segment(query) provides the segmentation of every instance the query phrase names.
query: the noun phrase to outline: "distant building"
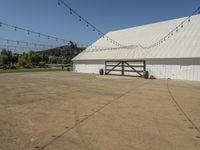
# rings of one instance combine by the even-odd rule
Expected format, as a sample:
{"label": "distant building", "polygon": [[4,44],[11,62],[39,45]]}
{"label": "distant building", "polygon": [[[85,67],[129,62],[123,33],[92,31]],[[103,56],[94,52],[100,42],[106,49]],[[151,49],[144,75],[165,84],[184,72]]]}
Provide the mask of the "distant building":
{"label": "distant building", "polygon": [[[187,17],[152,24],[135,27],[112,32],[109,32],[107,35],[121,44],[130,47],[128,48],[114,48],[113,44],[107,41],[107,39],[102,37],[85,50],[73,59],[74,65],[74,69],[76,72],[91,73],[99,73],[100,68],[105,70],[105,61],[132,61],[139,60],[145,61],[145,68],[149,73],[152,76],[156,78],[166,78],[188,80],[200,81],[200,15],[194,15],[192,17],[176,30],[173,32],[169,32],[172,30],[184,20]],[[143,48],[140,46],[133,46],[139,44],[146,47],[155,43],[164,37],[166,37],[160,43],[150,48]],[[122,64],[113,69],[119,68],[115,71],[117,74],[121,74],[121,70]],[[131,75],[131,72],[125,70],[125,74]],[[95,46],[101,46],[107,48],[98,48]],[[115,65],[114,62],[112,63],[111,67]],[[135,66],[136,70],[138,69],[136,64]],[[130,66],[134,65],[130,62]],[[124,67],[128,68],[126,64]]]}

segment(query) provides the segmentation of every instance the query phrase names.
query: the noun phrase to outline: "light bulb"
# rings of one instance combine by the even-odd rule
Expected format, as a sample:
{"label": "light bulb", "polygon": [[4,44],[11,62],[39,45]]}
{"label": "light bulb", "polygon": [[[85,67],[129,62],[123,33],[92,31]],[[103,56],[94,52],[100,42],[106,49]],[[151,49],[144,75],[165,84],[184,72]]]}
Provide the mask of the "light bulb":
{"label": "light bulb", "polygon": [[79,15],[79,21],[82,21],[82,19]]}
{"label": "light bulb", "polygon": [[61,5],[60,1],[58,0],[57,5],[57,7],[60,7]]}
{"label": "light bulb", "polygon": [[70,9],[70,15],[73,15],[73,12],[71,8]]}

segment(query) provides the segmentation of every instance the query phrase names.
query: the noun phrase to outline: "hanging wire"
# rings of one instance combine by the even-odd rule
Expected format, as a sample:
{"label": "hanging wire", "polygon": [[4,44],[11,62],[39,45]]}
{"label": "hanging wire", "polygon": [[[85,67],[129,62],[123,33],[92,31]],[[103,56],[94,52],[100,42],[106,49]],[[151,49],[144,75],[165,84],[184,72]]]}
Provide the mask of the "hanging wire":
{"label": "hanging wire", "polygon": [[0,38],[0,41],[4,41],[8,44],[9,43],[16,43],[17,45],[21,44],[29,46],[27,45],[35,45],[41,47],[45,46],[46,47],[58,47],[58,45],[52,45],[42,44],[29,42],[23,41],[9,40],[11,39]]}
{"label": "hanging wire", "polygon": [[[168,37],[169,40],[171,34],[171,36],[173,36],[175,31],[178,32],[179,28],[183,28],[184,27],[184,23],[192,21],[191,20],[191,16],[192,16],[199,13],[200,11],[200,7],[198,7],[193,13],[184,20],[177,26],[166,35],[162,38],[153,44],[149,46],[141,46],[141,48],[146,49],[154,48],[156,46],[161,44],[159,43],[162,43],[164,38],[167,37]],[[154,44],[157,43],[159,44]]]}
{"label": "hanging wire", "polygon": [[[74,10],[67,4],[62,0],[58,0],[59,3],[63,5],[68,9],[71,11],[69,12],[74,12],[72,13],[79,17],[79,21],[80,21],[84,20],[82,21],[86,22],[86,26],[89,27],[93,28],[93,31],[97,31],[98,33],[98,35],[102,35],[104,39],[106,36],[106,40],[115,45],[119,46],[119,48],[124,47],[122,46],[124,45],[120,44],[106,35],[93,25],[87,21],[87,20],[82,17]],[[165,41],[166,41],[166,37],[170,38],[170,35],[173,36],[175,31],[178,32],[179,30],[179,28],[183,28],[183,24],[187,21],[190,22],[190,17],[195,14],[199,14],[200,12],[200,7],[198,7],[192,14],[183,21],[176,27],[172,30],[166,35],[156,42],[148,46],[142,46],[139,44],[141,48],[146,49],[154,48],[154,47],[159,45]]]}
{"label": "hanging wire", "polygon": [[15,49],[20,48],[26,49],[29,50],[27,49],[31,50],[40,49],[37,47],[31,47],[19,46],[11,45],[5,44],[7,45],[3,44],[0,44],[0,47],[3,48],[8,48],[6,49],[13,48],[17,48]]}
{"label": "hanging wire", "polygon": [[6,26],[14,29],[14,31],[21,30],[21,31],[25,31],[28,35],[33,34],[34,34],[41,37],[45,37],[49,39],[52,38],[50,39],[55,39],[56,40],[57,39],[59,41],[65,41],[66,43],[70,41],[71,40],[68,40],[64,39],[49,35],[38,32],[33,31],[28,29],[23,28],[12,25],[2,22],[0,22],[1,27],[4,26]]}
{"label": "hanging wire", "polygon": [[[105,36],[109,38],[108,36],[96,27],[90,23],[88,22],[90,21],[88,21],[73,9],[67,4],[62,0],[58,0],[58,3],[56,3],[60,5],[58,5],[60,8],[61,4],[67,8],[68,10],[69,8],[70,14],[71,16],[73,14],[79,18],[79,21],[84,21],[85,22],[87,27],[89,27],[93,28],[93,31],[97,31],[98,35],[100,35],[104,37],[105,37]],[[112,41],[110,41],[111,43],[117,46],[123,46],[123,45],[112,39]],[[112,42],[113,41],[115,42]]]}
{"label": "hanging wire", "polygon": [[57,6],[60,7],[61,6],[60,1],[57,1]]}
{"label": "hanging wire", "polygon": [[[172,30],[165,36],[153,44],[148,46],[143,46],[139,44],[137,45],[132,45],[132,47],[128,46],[124,46],[115,41],[106,35],[94,26],[91,24],[85,19],[77,13],[70,7],[65,3],[64,4],[63,0],[58,0],[58,5],[61,6],[61,3],[65,6],[70,9],[70,13],[71,12],[79,17],[79,21],[83,21],[86,22],[87,27],[93,27],[93,30],[98,32],[99,35],[103,35],[103,38],[106,38],[106,40],[115,45],[119,46],[120,47],[102,48],[104,49],[99,48],[95,48],[95,49],[100,50],[108,50],[112,49],[112,50],[124,48],[125,49],[134,49],[138,47],[140,47],[144,49],[148,49],[153,48],[157,46],[158,46],[165,41],[166,41],[166,38],[170,39],[170,36],[173,36],[175,31],[177,31],[179,27],[183,28],[184,27],[184,23],[189,22],[191,22],[191,16],[199,13],[200,9],[200,7],[196,10],[188,17],[183,21],[176,27]],[[57,41],[61,41],[64,43],[69,42],[71,41],[60,38],[57,38],[57,37],[44,34],[30,30],[15,26],[7,24],[7,23],[0,22],[0,27],[6,26],[14,29],[14,31],[21,30],[27,32],[27,34],[36,34],[40,37],[41,36],[46,37],[49,39],[54,39]],[[87,47],[90,46],[86,44],[76,43],[77,44],[83,45]],[[21,42],[18,41],[16,41],[19,46],[19,44]],[[26,42],[27,45],[30,43]]]}
{"label": "hanging wire", "polygon": [[[67,43],[68,43],[73,40],[69,40],[68,40],[53,36],[46,34],[42,34],[44,33],[37,32],[27,29],[13,25],[8,24],[0,21],[0,27],[6,26],[7,27],[11,28],[15,31],[20,30],[25,32],[26,33],[28,34],[26,35],[37,35],[37,37],[44,37],[48,39],[48,40],[52,39],[58,42]],[[83,45],[87,47],[90,45],[88,44],[83,44],[79,42],[75,42],[73,41],[73,43],[76,43],[78,45]]]}
{"label": "hanging wire", "polygon": [[[133,45],[125,46],[114,48],[113,47],[109,48],[101,49],[101,51],[104,50],[110,50],[125,49],[131,49],[133,50],[139,47],[145,50],[153,48],[157,46],[159,46],[166,41],[168,40],[166,39],[171,39],[169,38],[175,34],[175,33],[179,31],[179,29],[184,27],[184,23],[192,21],[191,20],[191,16],[195,15],[198,11],[196,9],[196,12],[195,10],[193,14],[192,12],[192,15],[188,17],[177,26],[166,35],[162,38],[153,44],[149,46],[143,46],[139,44],[137,45]],[[108,37],[106,37],[106,39],[113,43],[113,41]],[[198,9],[200,9],[199,7]]]}

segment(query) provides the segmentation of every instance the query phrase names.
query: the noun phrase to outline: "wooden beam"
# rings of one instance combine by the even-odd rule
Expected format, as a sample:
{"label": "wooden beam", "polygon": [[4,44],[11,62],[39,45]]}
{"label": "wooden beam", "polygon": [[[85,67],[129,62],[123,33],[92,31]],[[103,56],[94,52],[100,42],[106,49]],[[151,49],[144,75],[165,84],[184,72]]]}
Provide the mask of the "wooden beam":
{"label": "wooden beam", "polygon": [[107,68],[106,72],[107,70],[109,71],[105,73],[108,74],[112,71],[117,67],[118,67],[119,63],[120,65],[121,63],[120,61],[118,64],[111,69],[108,70]]}
{"label": "wooden beam", "polygon": [[141,76],[143,76],[141,73],[134,68],[130,66],[126,61],[125,63],[136,72]]}

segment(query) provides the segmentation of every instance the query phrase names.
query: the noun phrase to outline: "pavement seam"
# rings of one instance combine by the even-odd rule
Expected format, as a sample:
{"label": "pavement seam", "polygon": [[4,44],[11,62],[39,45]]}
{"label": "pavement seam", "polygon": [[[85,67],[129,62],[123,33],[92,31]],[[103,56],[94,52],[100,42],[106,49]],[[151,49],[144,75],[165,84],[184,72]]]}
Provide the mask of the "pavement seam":
{"label": "pavement seam", "polygon": [[196,125],[189,117],[183,109],[176,100],[173,95],[169,87],[169,79],[167,79],[167,88],[171,98],[176,105],[185,117],[191,124],[198,133],[200,134],[200,130]]}
{"label": "pavement seam", "polygon": [[130,90],[129,90],[126,92],[115,98],[104,105],[97,110],[92,113],[83,119],[76,123],[72,126],[70,127],[61,134],[50,141],[46,144],[42,146],[41,147],[37,145],[38,146],[34,147],[40,150],[43,150],[53,143],[54,142],[56,141],[70,131],[79,125],[93,116],[97,113],[104,109],[107,106],[118,100],[122,97],[126,95],[134,90],[143,86],[148,83],[146,82],[143,83],[138,85]]}

